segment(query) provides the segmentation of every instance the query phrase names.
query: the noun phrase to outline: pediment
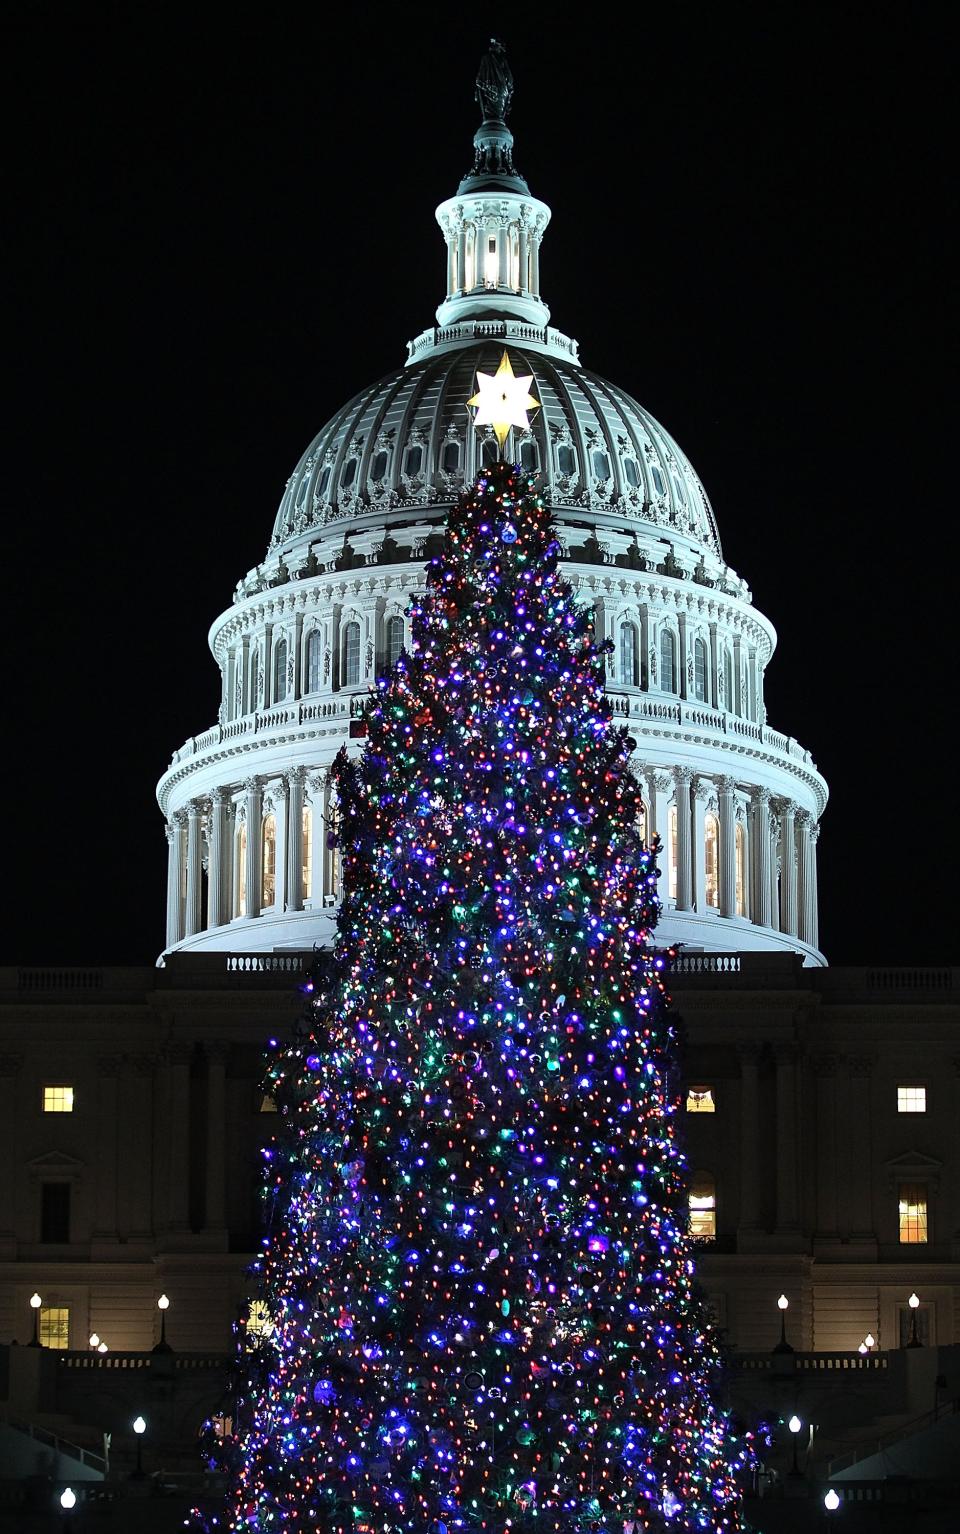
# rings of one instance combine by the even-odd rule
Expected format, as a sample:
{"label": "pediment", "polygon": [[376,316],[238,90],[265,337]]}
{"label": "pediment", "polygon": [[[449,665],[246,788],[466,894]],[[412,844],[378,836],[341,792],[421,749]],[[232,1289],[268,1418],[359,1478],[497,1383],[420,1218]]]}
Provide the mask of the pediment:
{"label": "pediment", "polygon": [[937,1190],[944,1163],[938,1159],[915,1150],[909,1150],[885,1161],[890,1189],[894,1191],[898,1180],[913,1178],[927,1182],[933,1191]]}
{"label": "pediment", "polygon": [[59,1151],[51,1151],[32,1158],[28,1163],[28,1171],[30,1176],[35,1179],[79,1180],[86,1169],[85,1163],[66,1153]]}

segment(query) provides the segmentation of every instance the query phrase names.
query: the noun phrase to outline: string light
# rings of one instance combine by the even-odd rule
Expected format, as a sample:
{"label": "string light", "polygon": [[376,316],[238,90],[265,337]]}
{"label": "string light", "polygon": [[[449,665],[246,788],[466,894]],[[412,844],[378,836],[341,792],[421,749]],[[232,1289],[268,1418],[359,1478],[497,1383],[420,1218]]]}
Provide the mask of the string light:
{"label": "string light", "polygon": [[560,575],[553,523],[531,476],[502,463],[489,467],[461,501],[411,614],[412,644],[369,701],[365,755],[335,763],[343,895],[330,973],[310,979],[303,1022],[274,1058],[264,1087],[280,1108],[280,1131],[264,1152],[268,1231],[255,1272],[274,1329],[258,1346],[236,1405],[238,1425],[227,1527],[236,1531],[324,1530],[324,1534],[546,1534],[742,1529],[738,1473],[752,1465],[752,1448],[713,1403],[720,1357],[694,1278],[686,1214],[688,1172],[678,1141],[678,1035],[665,990],[670,958],[650,946],[658,911],[656,849],[640,840],[640,791],[628,765],[633,742],[612,722],[592,620]]}

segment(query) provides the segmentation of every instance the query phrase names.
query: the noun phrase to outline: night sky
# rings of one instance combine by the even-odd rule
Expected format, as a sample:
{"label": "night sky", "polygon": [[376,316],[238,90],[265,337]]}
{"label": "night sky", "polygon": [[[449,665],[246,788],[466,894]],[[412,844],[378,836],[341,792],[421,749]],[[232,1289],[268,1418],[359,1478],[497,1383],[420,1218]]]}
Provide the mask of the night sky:
{"label": "night sky", "polygon": [[[468,169],[477,117],[472,80],[491,29],[476,6],[245,7],[20,5],[7,13],[5,177],[7,410],[5,840],[9,855],[2,963],[151,963],[163,944],[166,848],[153,788],[176,746],[215,722],[220,683],[205,637],[242,575],[263,557],[284,483],[311,437],[351,394],[399,365],[443,296],[444,246],[432,212]],[[621,385],[662,421],[698,469],[716,511],[724,552],[780,635],[765,686],[769,723],[809,747],[832,790],[819,845],[822,946],[832,963],[955,963],[956,777],[948,741],[955,711],[955,503],[947,301],[951,191],[948,8],[764,3],[620,7],[590,5],[570,28],[555,7],[500,8],[495,22],[515,74],[516,165],[554,213],[541,258],[542,289],[556,326],[579,340],[583,364]]]}

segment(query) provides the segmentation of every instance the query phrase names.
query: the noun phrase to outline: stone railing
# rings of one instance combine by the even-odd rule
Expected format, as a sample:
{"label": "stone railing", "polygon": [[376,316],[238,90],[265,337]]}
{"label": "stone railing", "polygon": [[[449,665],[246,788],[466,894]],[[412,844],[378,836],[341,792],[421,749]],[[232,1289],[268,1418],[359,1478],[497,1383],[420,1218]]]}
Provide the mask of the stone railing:
{"label": "stone railing", "polygon": [[298,728],[333,719],[355,719],[360,717],[369,698],[367,691],[362,693],[280,705],[252,713],[222,725],[215,725],[200,735],[189,739],[173,753],[170,766],[174,767],[224,743],[247,737],[262,736],[289,728]]}
{"label": "stone railing", "polygon": [[697,702],[656,700],[645,695],[612,693],[608,695],[614,716],[674,725],[680,728],[712,731],[719,735],[754,742],[812,770],[817,770],[811,754],[794,739],[770,728]]}
{"label": "stone railing", "polygon": [[407,343],[408,364],[441,345],[462,341],[493,339],[531,343],[543,346],[551,351],[568,357],[575,363],[579,362],[579,347],[575,340],[548,326],[541,327],[515,319],[491,320],[476,319],[428,329]]}

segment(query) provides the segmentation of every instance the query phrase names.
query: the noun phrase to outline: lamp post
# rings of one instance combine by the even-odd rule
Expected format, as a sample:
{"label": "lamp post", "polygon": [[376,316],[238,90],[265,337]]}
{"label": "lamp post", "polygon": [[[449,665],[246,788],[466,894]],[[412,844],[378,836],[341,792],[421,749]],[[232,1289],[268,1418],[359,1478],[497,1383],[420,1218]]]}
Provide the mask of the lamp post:
{"label": "lamp post", "polygon": [[803,1425],[798,1415],[794,1414],[789,1420],[788,1425],[792,1438],[792,1466],[791,1473],[795,1478],[800,1475],[798,1460],[798,1443],[799,1435]]}
{"label": "lamp post", "polygon": [[101,1339],[96,1332],[91,1332],[89,1339],[89,1345],[92,1350],[96,1350],[99,1348]]}
{"label": "lamp post", "polygon": [[776,1354],[791,1354],[795,1351],[786,1339],[785,1322],[786,1312],[789,1306],[789,1301],[786,1295],[782,1293],[779,1297],[777,1303],[781,1316],[781,1332],[780,1339],[772,1351]]}
{"label": "lamp post", "polygon": [[29,1303],[33,1311],[33,1334],[29,1346],[38,1347],[41,1345],[38,1332],[39,1312],[42,1302],[41,1296],[36,1291],[31,1297]]}
{"label": "lamp post", "polygon": [[911,1348],[917,1348],[922,1346],[918,1333],[917,1316],[920,1300],[915,1292],[908,1297],[908,1302],[911,1312],[911,1336],[907,1346]]}
{"label": "lamp post", "polygon": [[76,1505],[77,1499],[76,1494],[71,1487],[67,1486],[62,1491],[59,1498],[60,1507],[63,1511],[62,1528],[65,1534],[70,1530],[72,1522],[71,1515]]}
{"label": "lamp post", "polygon": [[871,1351],[876,1347],[876,1340],[872,1333],[868,1332],[864,1338],[864,1342],[868,1350]]}
{"label": "lamp post", "polygon": [[137,1452],[136,1467],[131,1478],[144,1479],[144,1474],[142,1463],[142,1439],[147,1425],[141,1414],[134,1419],[132,1426],[136,1436]]}
{"label": "lamp post", "polygon": [[160,1339],[153,1349],[153,1353],[169,1353],[173,1351],[171,1346],[166,1340],[165,1327],[166,1313],[170,1305],[170,1301],[166,1294],[161,1294],[157,1300],[157,1304],[161,1317],[161,1326]]}
{"label": "lamp post", "polygon": [[833,1516],[840,1507],[840,1498],[836,1490],[831,1487],[828,1489],[823,1498],[823,1503],[825,1511],[825,1515],[827,1523],[832,1525],[833,1521]]}

